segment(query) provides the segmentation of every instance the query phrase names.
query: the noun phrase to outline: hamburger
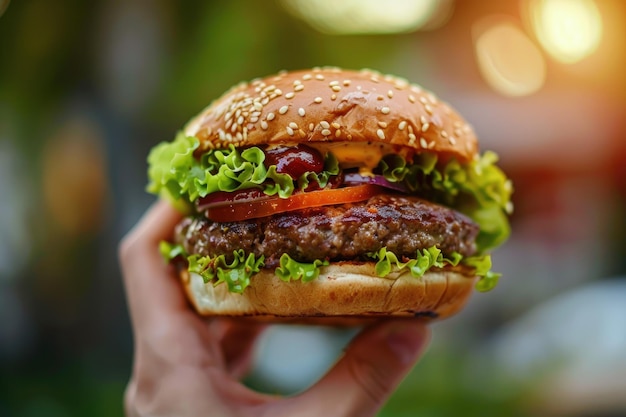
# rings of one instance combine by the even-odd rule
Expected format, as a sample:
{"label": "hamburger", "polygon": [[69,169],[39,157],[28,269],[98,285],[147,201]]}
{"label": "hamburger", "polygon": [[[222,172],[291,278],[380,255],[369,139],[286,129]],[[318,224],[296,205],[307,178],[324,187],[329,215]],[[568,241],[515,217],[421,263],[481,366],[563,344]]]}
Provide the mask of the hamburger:
{"label": "hamburger", "polygon": [[491,271],[490,251],[505,241],[509,233],[511,183],[496,165],[497,157],[493,152],[480,153],[474,131],[458,113],[427,90],[404,79],[370,70],[354,71],[335,68],[316,68],[309,70],[280,73],[235,86],[190,120],[172,141],[155,145],[148,157],[149,192],[165,196],[187,214],[173,232],[172,240],[161,244],[162,255],[177,266],[182,283],[193,306],[202,315],[243,316],[274,321],[294,320],[328,323],[358,323],[368,319],[399,317],[445,318],[459,311],[475,288],[481,291],[492,289],[500,275]]}

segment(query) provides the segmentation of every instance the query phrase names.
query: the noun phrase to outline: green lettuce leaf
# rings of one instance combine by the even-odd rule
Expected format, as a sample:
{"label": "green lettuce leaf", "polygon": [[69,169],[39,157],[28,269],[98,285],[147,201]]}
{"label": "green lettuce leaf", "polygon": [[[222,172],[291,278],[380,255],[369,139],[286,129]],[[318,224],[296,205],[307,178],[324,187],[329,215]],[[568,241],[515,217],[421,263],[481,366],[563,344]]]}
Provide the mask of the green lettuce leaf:
{"label": "green lettuce leaf", "polygon": [[197,273],[204,279],[205,283],[212,282],[216,285],[222,283],[226,283],[230,292],[241,293],[250,285],[250,280],[251,276],[258,272],[264,263],[264,257],[262,256],[257,259],[252,253],[246,255],[243,249],[233,251],[234,260],[230,263],[226,263],[225,255],[220,255],[212,258],[208,256],[191,255],[187,257],[189,264],[189,272]]}
{"label": "green lettuce leaf", "polygon": [[475,287],[479,291],[484,292],[489,291],[495,287],[501,274],[497,273],[491,271],[492,264],[490,255],[486,255],[469,257],[464,257],[455,251],[449,258],[444,257],[441,251],[435,246],[431,247],[417,252],[415,257],[404,262],[400,261],[395,253],[388,251],[383,247],[377,252],[368,254],[372,259],[378,260],[375,266],[375,271],[378,276],[385,277],[393,271],[399,271],[406,269],[416,278],[422,277],[425,273],[433,267],[441,268],[447,264],[455,266],[460,263],[475,268],[475,274],[480,278]]}
{"label": "green lettuce leaf", "polygon": [[480,277],[480,278],[475,287],[478,291],[485,292],[492,290],[497,284],[501,274],[491,271],[492,265],[492,261],[490,255],[484,255],[482,256],[478,256],[465,258],[463,262],[467,265],[476,268],[476,275]]}
{"label": "green lettuce leaf", "polygon": [[329,265],[328,261],[315,260],[313,263],[304,263],[295,261],[287,254],[283,254],[279,261],[279,266],[275,270],[275,274],[284,281],[288,282],[291,280],[297,280],[299,279],[303,282],[309,282],[315,280],[319,275],[320,271],[319,267]]}

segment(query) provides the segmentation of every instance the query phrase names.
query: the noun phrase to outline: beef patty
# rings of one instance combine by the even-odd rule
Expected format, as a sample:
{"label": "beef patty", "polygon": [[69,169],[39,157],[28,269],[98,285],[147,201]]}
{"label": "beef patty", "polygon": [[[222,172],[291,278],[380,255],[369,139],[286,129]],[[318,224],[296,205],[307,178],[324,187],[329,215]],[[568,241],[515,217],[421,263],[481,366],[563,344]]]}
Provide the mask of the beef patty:
{"label": "beef patty", "polygon": [[385,194],[381,194],[359,203],[305,209],[298,211],[282,213],[267,217],[238,222],[214,222],[203,216],[185,218],[176,228],[176,242],[182,244],[188,253],[211,257],[224,254],[229,261],[234,250],[243,249],[247,252],[265,256],[265,267],[272,268],[278,266],[280,256],[285,253],[299,262],[311,262],[317,259],[333,261],[348,260],[372,260],[366,255],[385,247],[399,256],[415,257],[416,251],[436,245],[446,255],[457,252],[465,256],[472,256],[476,251],[475,240],[479,230],[478,226],[466,216],[449,208],[413,197]]}

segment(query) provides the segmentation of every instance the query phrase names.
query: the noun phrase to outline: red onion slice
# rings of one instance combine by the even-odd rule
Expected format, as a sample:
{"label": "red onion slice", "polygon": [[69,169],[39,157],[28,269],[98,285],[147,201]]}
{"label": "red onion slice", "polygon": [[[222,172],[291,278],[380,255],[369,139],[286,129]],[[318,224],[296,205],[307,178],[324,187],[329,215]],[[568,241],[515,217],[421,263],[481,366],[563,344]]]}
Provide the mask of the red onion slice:
{"label": "red onion slice", "polygon": [[396,182],[392,182],[380,175],[368,176],[364,176],[357,173],[346,173],[344,177],[344,184],[348,185],[367,184],[372,184],[381,186],[388,189],[405,193],[409,193],[408,188],[402,183]]}

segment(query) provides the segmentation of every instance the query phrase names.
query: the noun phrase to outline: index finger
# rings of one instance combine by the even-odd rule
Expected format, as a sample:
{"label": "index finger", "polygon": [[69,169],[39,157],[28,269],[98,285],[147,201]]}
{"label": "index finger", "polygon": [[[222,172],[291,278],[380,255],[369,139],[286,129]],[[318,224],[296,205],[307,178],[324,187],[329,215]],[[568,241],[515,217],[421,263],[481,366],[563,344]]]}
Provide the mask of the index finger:
{"label": "index finger", "polygon": [[147,211],[139,222],[124,238],[120,244],[119,256],[131,318],[135,329],[140,328],[150,321],[160,322],[174,312],[183,309],[187,309],[186,301],[184,295],[171,266],[166,264],[159,252],[159,244],[161,240],[170,240],[175,227],[182,217],[170,204],[164,201],[158,201]]}

